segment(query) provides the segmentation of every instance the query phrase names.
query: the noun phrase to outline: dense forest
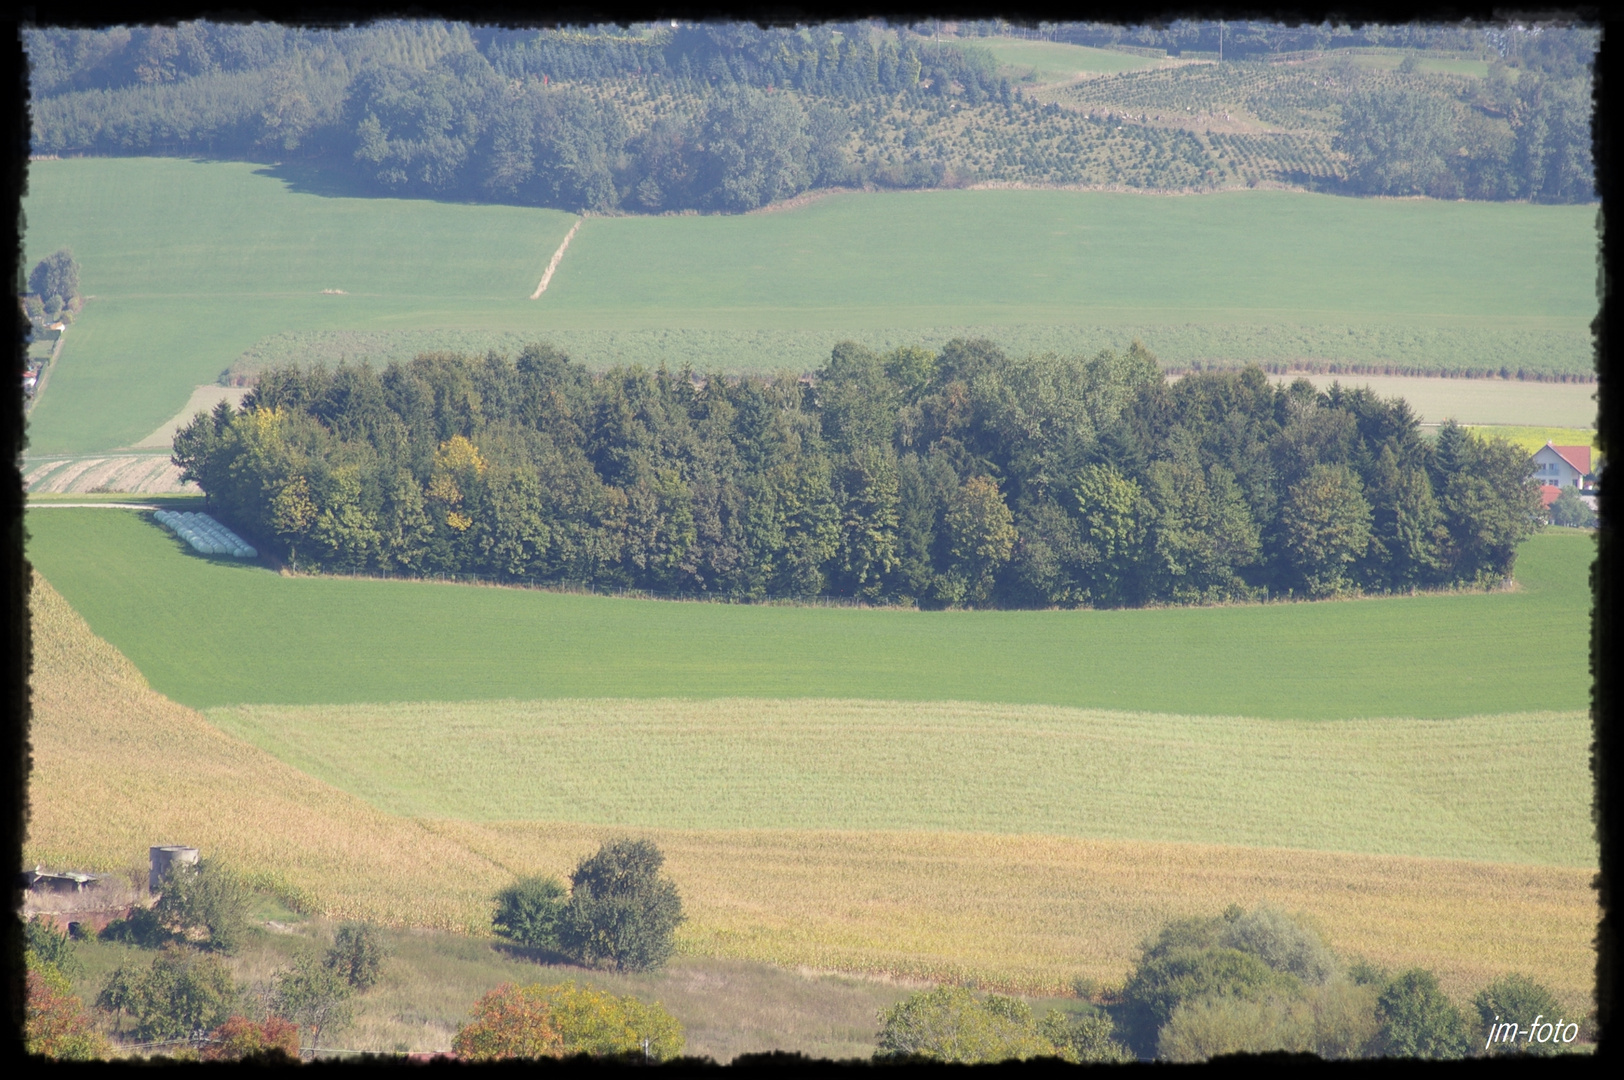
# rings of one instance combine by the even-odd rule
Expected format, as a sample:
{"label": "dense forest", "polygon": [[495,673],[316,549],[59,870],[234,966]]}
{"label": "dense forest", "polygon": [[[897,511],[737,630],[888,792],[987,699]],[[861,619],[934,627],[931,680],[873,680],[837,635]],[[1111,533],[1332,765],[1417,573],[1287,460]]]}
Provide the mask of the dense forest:
{"label": "dense forest", "polygon": [[[965,24],[952,39],[867,22],[769,29],[729,24],[516,31],[439,22],[387,22],[339,31],[197,22],[168,27],[27,31],[36,154],[196,154],[316,165],[366,192],[506,201],[596,212],[742,211],[819,186],[936,187],[985,182],[1196,190],[1267,181],[1361,194],[1579,201],[1592,199],[1589,71],[1596,35],[1582,29],[1333,31],[1244,23],[1226,28],[1226,59],[1045,86],[998,62],[975,35],[1011,30],[995,23]],[[1183,22],[1163,31],[1071,24],[1052,31],[1061,40],[1194,55],[1218,27]],[[1486,78],[1418,68],[1428,51],[1489,57]],[[1354,62],[1346,46],[1398,45],[1415,50],[1397,72]],[[1214,131],[1211,117],[1236,111],[1248,118],[1243,126]],[[1299,62],[1273,63],[1296,49],[1327,49]]]}
{"label": "dense forest", "polygon": [[272,369],[236,412],[226,403],[176,434],[173,457],[222,518],[299,569],[406,574],[444,573],[747,600],[832,595],[929,607],[1123,606],[1396,591],[1503,580],[1540,509],[1526,453],[1451,425],[1430,442],[1403,401],[1337,387],[1319,394],[1307,380],[1276,388],[1258,368],[1164,381],[1154,358],[1138,344],[1124,354],[1013,359],[986,342],[957,340],[937,354],[908,346],[884,355],[842,344],[815,378],[753,378],[619,367],[597,377],[548,346],[530,346],[516,359],[433,354],[402,364]]}

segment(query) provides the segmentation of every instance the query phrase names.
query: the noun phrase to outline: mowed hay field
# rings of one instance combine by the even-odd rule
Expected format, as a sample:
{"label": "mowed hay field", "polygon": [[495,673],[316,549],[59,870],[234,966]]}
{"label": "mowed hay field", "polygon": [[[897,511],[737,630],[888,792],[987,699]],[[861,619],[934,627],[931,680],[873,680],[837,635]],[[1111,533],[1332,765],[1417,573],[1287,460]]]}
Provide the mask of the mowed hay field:
{"label": "mowed hay field", "polygon": [[[684,952],[829,969],[931,978],[974,978],[991,987],[1053,993],[1079,973],[1112,983],[1121,979],[1142,936],[1170,917],[1266,901],[1311,915],[1338,950],[1388,964],[1433,966],[1458,998],[1506,970],[1525,970],[1582,1008],[1592,981],[1591,939],[1597,912],[1589,881],[1593,869],[1240,847],[957,832],[638,829],[662,845],[691,917],[678,933]],[[563,873],[616,827],[583,824],[412,819],[383,813],[224,733],[146,686],[136,668],[94,633],[49,584],[36,576],[33,597],[35,648],[33,755],[26,860],[115,870],[136,864],[150,842],[183,841],[242,866],[311,912],[477,931],[488,924],[487,895],[519,872]]]}
{"label": "mowed hay field", "polygon": [[305,772],[401,816],[489,822],[534,819],[635,827],[932,830],[1234,844],[1588,867],[1598,859],[1590,816],[1589,717],[1583,712],[1503,715],[1445,720],[1292,720],[1112,713],[1058,708],[891,701],[592,699],[588,700],[298,707],[251,706],[207,711],[208,720]]}
{"label": "mowed hay field", "polygon": [[251,164],[129,158],[31,162],[26,210],[28,260],[71,245],[88,299],[31,419],[31,449],[38,454],[83,454],[133,445],[174,415],[193,392],[258,344],[287,334],[464,332],[552,339],[596,365],[631,359],[727,370],[812,369],[840,337],[934,344],[963,331],[1006,337],[1011,347],[1092,351],[1140,337],[1168,363],[1324,361],[1586,373],[1592,366],[1588,325],[1595,312],[1595,208],[1346,198],[1281,191],[1249,191],[1180,198],[1074,191],[952,191],[837,194],[773,214],[594,218],[584,221],[544,296],[528,299],[574,216],[545,209],[315,194],[307,184]]}
{"label": "mowed hay field", "polygon": [[420,582],[280,576],[264,567],[199,556],[140,511],[39,507],[28,513],[29,558],[97,632],[131,658],[159,692],[192,707],[583,698],[755,697],[974,702],[1268,719],[1447,718],[1587,709],[1591,534],[1556,530],[1531,538],[1518,557],[1516,590],[1316,603],[1113,611],[932,612],[664,602]]}

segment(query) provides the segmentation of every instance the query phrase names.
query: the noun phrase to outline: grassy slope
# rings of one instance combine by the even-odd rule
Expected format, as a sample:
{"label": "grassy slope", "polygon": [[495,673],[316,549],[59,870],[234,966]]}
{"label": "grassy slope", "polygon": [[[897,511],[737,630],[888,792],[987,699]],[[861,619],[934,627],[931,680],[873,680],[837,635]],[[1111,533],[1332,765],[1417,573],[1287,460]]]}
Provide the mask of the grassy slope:
{"label": "grassy slope", "polygon": [[982,48],[992,53],[1000,65],[1030,70],[1038,82],[1063,81],[1090,74],[1109,74],[1167,65],[1166,61],[1102,49],[1055,42],[1035,41],[1017,38],[992,37],[965,39],[962,44]]}
{"label": "grassy slope", "polygon": [[[680,956],[658,973],[622,974],[540,962],[491,942],[447,933],[384,929],[382,936],[391,952],[378,985],[350,1000],[355,1015],[351,1025],[323,1035],[324,1048],[385,1053],[447,1051],[475,1000],[502,982],[551,984],[570,981],[664,1005],[684,1027],[687,1054],[726,1062],[739,1054],[782,1050],[835,1060],[872,1054],[879,1010],[909,993],[911,986],[850,976],[795,972],[751,961]],[[239,983],[257,991],[302,953],[317,950],[331,941],[333,929],[326,921],[268,909],[262,917],[277,927],[250,930],[240,951],[226,960]],[[84,970],[74,981],[75,993],[90,1002],[117,965],[150,965],[151,953],[108,942],[95,942],[75,948]]]}
{"label": "grassy slope", "polygon": [[642,827],[945,830],[1250,845],[1582,866],[1595,865],[1588,760],[1591,726],[1586,713],[1512,715],[1451,720],[1297,721],[1106,713],[1051,708],[916,703],[740,700],[717,702],[623,700],[463,703],[212,710],[209,720],[301,769],[392,814],[473,820],[538,819]]}
{"label": "grassy slope", "polygon": [[[1365,200],[1265,191],[1180,199],[1057,191],[950,191],[837,196],[788,212],[757,215],[594,218],[583,226],[545,297],[527,300],[570,218],[556,211],[382,199],[333,198],[295,191],[251,165],[156,159],[79,159],[32,163],[27,205],[29,259],[69,244],[80,259],[88,301],[32,420],[34,453],[76,453],[126,445],[144,437],[253,344],[282,331],[448,329],[646,333],[706,330],[734,334],[956,327],[1026,327],[1139,328],[1169,355],[1312,356],[1373,358],[1460,346],[1427,335],[1467,335],[1484,353],[1502,354],[1494,335],[1506,335],[1509,362],[1549,366],[1557,338],[1580,340],[1594,310],[1594,212],[1592,208]],[[779,366],[780,355],[749,360],[727,353],[737,366]]]}
{"label": "grassy slope", "polygon": [[[1308,912],[1325,926],[1333,947],[1393,966],[1432,966],[1458,998],[1504,970],[1523,970],[1576,999],[1592,984],[1593,956],[1588,945],[1597,913],[1588,870],[1220,846],[958,833],[639,829],[663,846],[691,919],[678,933],[683,952],[839,970],[981,980],[985,985],[1054,991],[1079,972],[1107,982],[1121,980],[1139,940],[1167,918],[1265,901]],[[564,873],[613,829],[556,823],[409,821],[385,815],[222,733],[144,686],[133,666],[90,630],[55,590],[37,578],[33,600],[36,658],[31,811],[24,861],[136,870],[148,843],[181,840],[261,875],[318,914],[361,916],[404,925],[480,928],[488,916],[485,896],[520,872]]]}
{"label": "grassy slope", "polygon": [[1432,718],[1586,708],[1590,536],[1541,534],[1529,542],[1518,565],[1518,592],[1422,596],[1351,602],[1123,611],[927,613],[641,601],[416,582],[281,577],[264,568],[199,557],[137,511],[55,508],[29,514],[30,558],[98,632],[127,653],[160,691],[193,707],[254,703],[306,704],[595,697],[748,697],[982,701],[1169,713],[1309,719],[1393,716]]}

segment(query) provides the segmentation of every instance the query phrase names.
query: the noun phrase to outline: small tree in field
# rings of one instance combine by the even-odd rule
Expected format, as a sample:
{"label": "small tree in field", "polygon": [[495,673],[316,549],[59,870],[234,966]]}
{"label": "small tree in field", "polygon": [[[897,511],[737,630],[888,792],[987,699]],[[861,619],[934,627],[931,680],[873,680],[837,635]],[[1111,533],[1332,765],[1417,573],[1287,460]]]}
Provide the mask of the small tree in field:
{"label": "small tree in field", "polygon": [[520,879],[497,894],[493,926],[498,934],[518,944],[534,948],[554,949],[560,947],[559,931],[569,900],[565,886],[555,878],[536,875]]}
{"label": "small tree in field", "polygon": [[377,983],[384,962],[389,954],[376,928],[368,923],[350,921],[341,924],[336,932],[334,942],[324,957],[324,964],[343,978],[350,988],[363,992]]}
{"label": "small tree in field", "polygon": [[615,840],[603,845],[599,852],[581,862],[571,876],[572,893],[560,927],[560,944],[565,953],[583,964],[612,966],[621,971],[642,971],[661,967],[671,954],[674,929],[684,919],[680,898],[673,882],[659,873],[665,858],[655,845],[645,840]]}
{"label": "small tree in field", "polygon": [[47,317],[55,318],[64,312],[77,311],[80,305],[79,284],[79,266],[70,249],[63,248],[39,262],[30,274],[28,284],[30,293],[39,297]]}
{"label": "small tree in field", "polygon": [[351,989],[343,974],[311,954],[299,959],[291,968],[277,973],[273,997],[276,1012],[293,1020],[310,1031],[311,1050],[318,1049],[323,1034],[347,1026],[352,1016],[349,1000]]}
{"label": "small tree in field", "polygon": [[200,934],[204,945],[213,952],[230,953],[235,951],[247,926],[248,890],[239,877],[227,867],[213,860],[203,860],[195,867],[182,863],[174,864],[165,875],[161,885],[162,895],[152,910],[167,929],[185,939]]}

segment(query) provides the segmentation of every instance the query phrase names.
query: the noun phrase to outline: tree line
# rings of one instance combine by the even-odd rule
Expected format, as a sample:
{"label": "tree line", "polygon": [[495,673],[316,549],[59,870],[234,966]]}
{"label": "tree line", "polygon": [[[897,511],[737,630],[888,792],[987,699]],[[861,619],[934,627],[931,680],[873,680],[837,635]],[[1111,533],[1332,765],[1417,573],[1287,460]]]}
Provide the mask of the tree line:
{"label": "tree line", "polygon": [[[644,33],[616,30],[472,31],[465,24],[382,23],[342,32],[201,23],[100,31],[30,30],[27,36],[34,90],[35,153],[204,153],[340,162],[364,187],[382,193],[492,198],[578,210],[743,210],[817,186],[894,180],[884,170],[860,168],[847,145],[853,130],[843,105],[874,101],[886,112],[902,101],[1013,102],[989,52],[931,42],[902,28],[890,35],[864,22],[791,30],[712,24]],[[652,116],[597,89],[629,82],[651,88],[669,105]],[[929,175],[909,175],[902,186],[931,182]]]}
{"label": "tree line", "polygon": [[815,376],[734,377],[628,367],[594,375],[547,345],[528,346],[518,358],[424,355],[409,363],[268,370],[238,412],[226,402],[176,433],[173,460],[207,494],[211,508],[259,547],[301,570],[401,574],[471,574],[514,582],[568,583],[737,600],[830,596],[931,607],[1129,606],[1398,591],[1499,582],[1512,572],[1518,544],[1537,528],[1540,501],[1523,451],[1448,424],[1430,441],[1405,403],[1360,389],[1274,386],[1260,369],[1189,375],[1169,384],[1143,346],[1086,357],[1009,357],[987,342],[955,340],[938,353],[907,346],[885,354],[841,344]]}
{"label": "tree line", "polygon": [[1586,74],[1564,77],[1495,63],[1486,79],[1474,81],[1470,92],[1457,99],[1418,83],[1359,90],[1345,96],[1333,147],[1347,158],[1348,188],[1363,194],[1408,195],[1489,200],[1522,199],[1545,202],[1582,202],[1595,198],[1591,121],[1591,82]]}
{"label": "tree line", "polygon": [[[507,30],[416,20],[334,30],[190,23],[169,27],[25,31],[33,91],[33,151],[42,154],[196,154],[319,165],[368,193],[507,201],[591,212],[742,211],[813,188],[843,185],[930,187],[982,179],[1196,186],[1211,180],[1209,153],[1188,133],[1171,160],[1142,161],[1150,179],[1102,162],[1051,161],[1068,131],[1058,108],[1025,100],[974,37],[949,42],[862,22],[783,29],[719,23],[680,27]],[[1330,116],[1353,193],[1557,201],[1591,200],[1589,63],[1595,35],[1552,28],[1539,34],[1466,32],[1469,43],[1497,58],[1490,79],[1465,96],[1421,78],[1346,95]],[[1064,33],[1092,43],[1200,41],[1216,25],[1182,24],[1160,31],[1075,24]],[[1330,32],[1247,23],[1230,26],[1229,48],[1249,57]],[[1458,33],[1409,28],[1391,40],[1415,47],[1461,47]],[[1161,150],[1160,128],[1132,124],[1122,137],[1146,152]],[[991,166],[972,151],[979,142],[999,145],[999,163]],[[933,117],[933,147],[921,146],[920,116]],[[1368,27],[1339,45],[1387,38]]]}

